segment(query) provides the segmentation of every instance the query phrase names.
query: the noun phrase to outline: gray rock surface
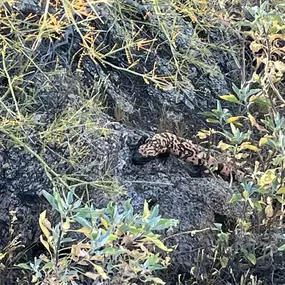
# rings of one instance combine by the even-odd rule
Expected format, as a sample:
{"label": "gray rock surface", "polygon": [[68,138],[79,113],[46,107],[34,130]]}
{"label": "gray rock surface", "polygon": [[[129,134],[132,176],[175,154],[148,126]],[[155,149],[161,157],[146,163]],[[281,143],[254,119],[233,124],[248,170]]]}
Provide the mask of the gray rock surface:
{"label": "gray rock surface", "polygon": [[[177,24],[181,25],[181,32],[175,40],[176,51],[191,50],[191,56],[204,66],[211,67],[208,74],[192,62],[188,62],[184,65],[180,88],[170,91],[164,91],[145,83],[142,78],[120,70],[121,66],[127,66],[124,51],[106,60],[119,68],[111,68],[107,65],[96,63],[88,58],[82,58],[83,77],[74,73],[68,63],[79,48],[80,38],[76,36],[74,30],[68,31],[61,41],[55,40],[53,48],[43,41],[39,48],[39,59],[44,68],[51,69],[53,63],[48,62],[44,67],[45,61],[58,62],[60,67],[55,74],[44,75],[38,71],[29,78],[32,83],[31,89],[34,94],[30,109],[25,115],[32,117],[32,128],[21,130],[30,138],[26,143],[44,159],[45,163],[59,175],[77,177],[88,182],[99,181],[102,176],[108,176],[117,187],[118,193],[103,192],[100,185],[89,189],[90,198],[97,207],[104,206],[111,199],[118,203],[130,197],[136,210],[141,210],[145,199],[150,200],[152,204],[159,204],[161,213],[165,217],[178,219],[180,223],[178,227],[164,234],[168,246],[179,245],[172,257],[172,265],[166,274],[172,280],[177,280],[178,274],[188,273],[197,261],[197,255],[201,249],[210,250],[215,238],[211,230],[207,230],[192,236],[189,231],[211,228],[221,217],[224,222],[235,220],[241,213],[238,205],[231,205],[227,203],[234,191],[228,183],[216,177],[200,175],[200,170],[174,158],[169,158],[164,164],[156,160],[144,166],[134,166],[131,162],[131,144],[136,143],[140,136],[166,130],[182,134],[190,138],[204,125],[204,118],[198,113],[214,106],[218,95],[229,93],[229,84],[216,63],[216,55],[209,55],[205,58],[201,58],[199,47],[193,40],[193,28],[185,19],[177,18]],[[51,191],[57,184],[55,177],[49,171],[50,179],[47,174],[47,169],[31,152],[8,139],[4,134],[0,134],[0,229],[0,253],[13,236],[20,236],[21,243],[27,247],[34,243],[39,243],[40,229],[38,225],[39,214],[49,206],[40,194],[42,190]],[[97,23],[99,28],[108,31],[108,36],[97,37],[98,45],[112,48],[114,44],[123,42],[125,34],[115,14],[111,12],[108,5],[102,4],[97,10],[105,24]],[[143,73],[152,69],[154,61],[158,62],[158,74],[173,74],[174,68],[168,63],[172,55],[167,47],[162,44],[155,54],[149,54],[147,61],[137,66],[136,73]],[[25,17],[30,13],[41,14],[45,10],[35,1],[21,1],[17,7]],[[74,132],[71,128],[61,125],[60,117],[67,119],[79,110],[77,125],[83,125]],[[70,149],[71,144],[86,150],[87,154],[81,153],[75,156]],[[15,211],[17,218],[12,236],[9,229],[11,224],[11,211]],[[56,137],[58,135],[61,143],[50,143],[48,136]],[[104,111],[94,107],[98,101],[105,105]],[[63,128],[63,134],[57,135],[56,127]],[[41,135],[50,127],[51,131],[46,137]],[[134,58],[144,57],[144,54],[134,53]],[[88,93],[86,86],[90,87],[96,93]],[[198,274],[206,274],[207,265]],[[164,35],[159,35],[158,40],[165,41]],[[74,36],[73,41],[69,41],[68,33]],[[126,22],[127,29],[131,29],[130,22]],[[95,123],[92,128],[85,127],[91,123]],[[102,134],[103,129],[108,131],[106,135]],[[71,157],[74,163],[67,162]],[[158,19],[151,19],[155,24]]]}

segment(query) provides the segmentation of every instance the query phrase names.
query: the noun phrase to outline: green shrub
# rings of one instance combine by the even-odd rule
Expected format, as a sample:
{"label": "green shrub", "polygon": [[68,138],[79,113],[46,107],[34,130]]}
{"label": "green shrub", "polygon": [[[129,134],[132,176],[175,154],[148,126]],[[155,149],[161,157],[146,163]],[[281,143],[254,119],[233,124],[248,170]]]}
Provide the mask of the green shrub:
{"label": "green shrub", "polygon": [[[226,109],[219,100],[216,108],[204,113],[209,123],[214,124],[210,130],[202,130],[197,134],[201,138],[212,142],[218,137],[219,141],[214,142],[222,151],[226,152],[236,166],[246,172],[245,178],[241,183],[240,191],[234,194],[230,202],[243,204],[243,214],[237,222],[235,228],[228,232],[223,234],[232,239],[224,240],[222,248],[220,236],[218,236],[216,245],[213,249],[213,260],[212,277],[208,278],[207,282],[211,283],[211,278],[217,282],[223,280],[222,272],[236,284],[260,284],[258,274],[262,276],[262,272],[253,272],[252,267],[260,268],[264,267],[268,268],[268,275],[271,270],[278,270],[278,264],[277,259],[278,251],[285,250],[282,232],[284,227],[285,191],[285,121],[284,112],[285,100],[282,95],[284,84],[285,65],[282,60],[285,54],[284,46],[285,28],[284,5],[278,3],[274,5],[268,1],[264,1],[261,5],[243,8],[249,13],[248,19],[235,20],[232,24],[232,28],[241,35],[244,50],[248,52],[251,61],[247,62],[245,52],[240,57],[243,66],[240,87],[232,84],[232,93],[219,96],[228,104]],[[268,258],[273,264],[268,266]],[[282,261],[284,265],[284,257]]]}
{"label": "green shrub", "polygon": [[[52,195],[45,191],[44,195],[52,206],[59,213],[60,221],[54,225],[46,218],[46,211],[42,212],[39,219],[39,223],[43,234],[39,237],[48,253],[35,258],[33,262],[17,265],[33,272],[32,282],[39,284],[79,284],[76,282],[85,278],[103,282],[99,284],[129,284],[141,281],[148,284],[166,284],[159,278],[154,276],[154,272],[166,268],[169,263],[170,259],[167,253],[173,251],[167,248],[160,239],[160,235],[153,233],[178,225],[176,220],[160,218],[158,205],[151,210],[145,201],[143,214],[135,214],[130,200],[126,201],[121,208],[111,202],[104,208],[96,210],[93,204],[82,204],[82,199],[75,199],[73,192],[69,191],[65,199],[56,190]],[[166,253],[164,258],[159,251]]]}

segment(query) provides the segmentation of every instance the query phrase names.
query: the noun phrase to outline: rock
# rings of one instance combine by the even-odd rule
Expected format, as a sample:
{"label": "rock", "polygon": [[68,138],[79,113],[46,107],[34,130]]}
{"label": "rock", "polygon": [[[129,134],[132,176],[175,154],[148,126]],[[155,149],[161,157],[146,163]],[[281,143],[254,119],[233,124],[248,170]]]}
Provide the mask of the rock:
{"label": "rock", "polygon": [[[35,242],[39,247],[26,254],[32,259],[44,250],[39,243],[40,229],[38,222],[39,215],[44,209],[48,209],[50,218],[55,222],[48,203],[41,194],[42,189],[52,193],[53,187],[61,187],[58,178],[62,178],[71,183],[68,177],[91,183],[96,180],[97,184],[89,189],[90,198],[97,207],[105,206],[111,199],[119,203],[130,197],[137,212],[141,210],[145,199],[151,199],[152,204],[159,204],[162,216],[180,220],[179,227],[164,235],[168,246],[179,245],[172,257],[172,265],[165,274],[171,285],[175,283],[179,274],[188,273],[196,263],[199,248],[210,249],[214,242],[214,235],[209,229],[192,236],[189,231],[211,228],[218,218],[235,221],[241,214],[239,206],[226,204],[234,190],[229,188],[229,184],[215,177],[200,177],[200,170],[171,157],[165,164],[156,160],[144,166],[134,166],[131,161],[132,151],[129,144],[134,143],[142,135],[164,130],[182,133],[188,137],[193,136],[203,125],[204,119],[199,113],[214,105],[218,95],[229,93],[229,84],[216,62],[216,55],[210,53],[205,57],[201,57],[198,38],[193,37],[193,26],[174,10],[165,21],[165,28],[172,29],[171,17],[175,16],[180,31],[173,42],[175,53],[164,42],[168,39],[164,33],[156,34],[158,44],[153,52],[132,48],[133,60],[140,62],[129,73],[127,69],[129,65],[125,50],[121,49],[113,55],[104,57],[98,60],[92,60],[87,56],[81,57],[79,64],[78,52],[82,47],[80,38],[72,26],[58,39],[39,41],[39,45],[37,57],[30,57],[40,62],[41,71],[38,69],[25,79],[24,88],[29,87],[30,97],[23,115],[31,121],[26,125],[16,130],[23,143],[17,143],[1,132],[0,159],[0,253],[15,236],[19,236],[20,241],[26,248]],[[97,30],[107,31],[96,37],[95,46],[100,47],[100,52],[107,54],[114,46],[126,45],[126,31],[132,31],[134,25],[129,21],[118,21],[117,14],[107,4],[103,3],[96,7],[100,19],[93,20]],[[157,63],[156,76],[173,75],[176,71],[173,61],[173,56],[178,57],[181,70],[177,77],[179,89],[167,90],[158,89],[155,83],[147,84],[142,75],[151,73]],[[31,13],[39,17],[43,16],[44,10],[36,0],[19,1],[16,7],[24,18]],[[108,177],[112,194],[101,189],[102,177]],[[145,21],[143,13],[132,13],[124,16]],[[150,14],[150,21],[153,26],[161,24],[156,16]],[[145,7],[133,1],[127,3],[144,12]],[[16,220],[11,234],[11,212],[15,212]],[[3,84],[3,94],[8,90],[7,77]],[[187,58],[180,57],[184,50],[190,51]],[[207,274],[208,263],[199,274]],[[86,188],[78,187],[77,191],[81,194]],[[14,101],[7,99],[7,107]],[[55,61],[57,66],[56,72],[51,72],[55,66]],[[80,67],[84,72],[77,72]]]}

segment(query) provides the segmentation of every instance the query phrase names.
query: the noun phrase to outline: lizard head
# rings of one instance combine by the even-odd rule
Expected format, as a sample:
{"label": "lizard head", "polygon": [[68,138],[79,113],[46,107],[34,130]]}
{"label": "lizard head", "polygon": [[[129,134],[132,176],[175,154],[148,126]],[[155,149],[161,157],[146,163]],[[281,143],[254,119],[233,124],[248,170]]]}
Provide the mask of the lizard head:
{"label": "lizard head", "polygon": [[138,165],[143,165],[147,163],[152,160],[156,159],[156,157],[162,152],[159,148],[156,139],[155,141],[150,139],[149,140],[147,136],[143,136],[139,141],[137,144],[136,148],[132,157],[132,160],[133,164]]}

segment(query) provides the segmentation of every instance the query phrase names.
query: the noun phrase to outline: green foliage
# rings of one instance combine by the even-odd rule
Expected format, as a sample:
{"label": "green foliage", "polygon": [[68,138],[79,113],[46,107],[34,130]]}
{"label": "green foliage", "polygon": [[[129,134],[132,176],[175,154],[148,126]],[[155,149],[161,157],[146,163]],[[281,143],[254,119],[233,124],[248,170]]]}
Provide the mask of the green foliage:
{"label": "green foliage", "polygon": [[4,280],[2,278],[6,276],[7,276],[7,272],[10,270],[10,266],[13,265],[17,257],[18,252],[24,248],[24,246],[21,242],[21,237],[20,235],[14,236],[15,228],[15,222],[17,221],[16,212],[17,211],[10,211],[10,214],[9,212],[11,218],[9,228],[9,235],[8,240],[8,244],[1,250],[0,255],[0,280]]}
{"label": "green foliage", "polygon": [[24,269],[28,269],[33,272],[32,280],[38,284],[70,284],[76,284],[83,277],[107,284],[129,284],[134,281],[139,280],[148,284],[166,284],[161,279],[153,275],[155,271],[165,269],[169,263],[169,257],[163,257],[158,250],[168,253],[173,250],[166,247],[160,239],[160,235],[153,232],[164,230],[177,225],[177,220],[160,218],[158,205],[151,210],[145,201],[143,214],[135,214],[130,200],[126,201],[121,208],[111,202],[105,208],[96,209],[93,204],[84,204],[81,199],[77,199],[71,190],[64,199],[56,189],[52,194],[43,190],[43,194],[55,211],[59,212],[60,222],[54,225],[47,219],[45,210],[40,216],[39,221],[42,232],[40,239],[49,254],[36,257],[33,262],[17,265]]}
{"label": "green foliage", "polygon": [[[233,195],[230,203],[237,203],[243,207],[243,216],[238,222],[234,230],[235,242],[231,245],[224,240],[224,248],[215,248],[215,260],[219,259],[218,263],[214,263],[215,267],[212,274],[214,279],[219,277],[222,269],[227,271],[238,284],[246,284],[250,270],[238,281],[235,274],[239,274],[231,264],[237,260],[254,265],[262,261],[262,257],[258,256],[257,246],[269,246],[260,238],[266,234],[272,241],[272,258],[274,258],[277,250],[284,251],[284,235],[279,233],[284,231],[285,187],[285,143],[284,92],[281,92],[284,87],[285,66],[283,60],[285,53],[284,46],[279,44],[285,39],[285,14],[284,5],[272,5],[269,1],[265,1],[258,6],[246,7],[245,9],[251,16],[250,20],[238,19],[232,23],[233,30],[243,26],[239,32],[246,46],[255,62],[255,66],[246,66],[244,57],[244,68],[241,79],[240,87],[234,84],[232,86],[232,93],[219,96],[228,105],[225,109],[221,102],[217,101],[217,107],[209,112],[203,112],[208,122],[213,124],[212,129],[199,131],[198,136],[203,139],[207,139],[212,142],[217,133],[221,139],[218,143],[218,147],[232,157],[236,167],[247,173],[241,185],[241,190]],[[219,234],[217,244],[220,240]]]}
{"label": "green foliage", "polygon": [[[116,181],[106,181],[105,177],[96,181],[84,180],[85,174],[80,165],[92,151],[92,144],[87,140],[97,140],[110,132],[93,118],[103,110],[97,95],[103,93],[101,82],[91,90],[79,87],[77,104],[65,106],[47,122],[38,122],[35,117],[38,111],[48,107],[37,98],[37,87],[33,82],[39,73],[52,88],[59,92],[50,77],[61,74],[62,55],[56,52],[58,46],[69,45],[67,69],[73,66],[79,70],[86,56],[98,65],[141,78],[146,82],[164,90],[179,89],[190,93],[196,87],[191,81],[191,70],[193,66],[203,75],[218,75],[218,59],[214,58],[215,51],[221,51],[234,59],[241,74],[241,82],[232,85],[232,93],[220,95],[226,107],[218,100],[216,108],[204,114],[216,130],[200,131],[199,136],[210,141],[219,136],[218,147],[232,157],[234,164],[246,171],[247,177],[241,184],[241,191],[232,197],[231,203],[242,203],[244,212],[234,231],[236,238],[235,244],[229,244],[229,235],[216,226],[218,244],[214,251],[213,279],[218,276],[221,269],[228,270],[235,281],[235,274],[230,265],[241,260],[251,265],[258,263],[255,244],[261,234],[267,231],[272,235],[269,225],[277,224],[282,227],[285,204],[285,195],[284,167],[285,163],[284,74],[285,6],[277,1],[264,1],[258,5],[239,6],[240,1],[173,0],[161,1],[123,1],[61,0],[39,1],[42,5],[37,14],[24,15],[15,6],[18,1],[10,0],[0,4],[0,41],[1,53],[0,84],[1,98],[0,131],[3,136],[2,145],[11,145],[24,149],[38,160],[52,184],[65,190],[51,194],[44,192],[46,198],[59,215],[60,222],[52,225],[46,217],[46,212],[42,213],[39,220],[43,233],[41,241],[49,254],[38,257],[31,264],[21,264],[22,268],[29,269],[34,273],[33,281],[40,283],[44,280],[51,284],[56,280],[64,284],[68,282],[75,284],[79,276],[116,284],[129,278],[140,279],[144,282],[163,284],[161,280],[153,276],[152,272],[167,266],[152,247],[168,252],[155,231],[175,225],[175,221],[162,219],[158,214],[158,207],[150,211],[146,203],[143,215],[135,215],[128,201],[121,213],[116,205],[110,204],[104,209],[95,209],[93,205],[85,205],[73,192],[73,188],[85,186],[85,189],[101,187],[105,190],[121,190]],[[44,159],[50,150],[58,159],[57,165],[51,165]],[[11,251],[8,245],[0,255],[0,260],[5,262]],[[117,121],[126,119],[118,104],[116,113]],[[236,284],[245,284],[250,273],[246,272]],[[255,234],[253,228],[265,227],[264,232]],[[79,48],[74,55],[70,50],[78,44]],[[165,54],[165,63],[155,55]],[[252,216],[258,216],[258,224],[253,224]],[[284,236],[280,233],[277,238],[284,242]],[[253,276],[251,284],[258,284]],[[282,243],[278,250],[284,251]],[[239,15],[234,19],[232,12]],[[112,38],[107,43],[104,38]]]}

